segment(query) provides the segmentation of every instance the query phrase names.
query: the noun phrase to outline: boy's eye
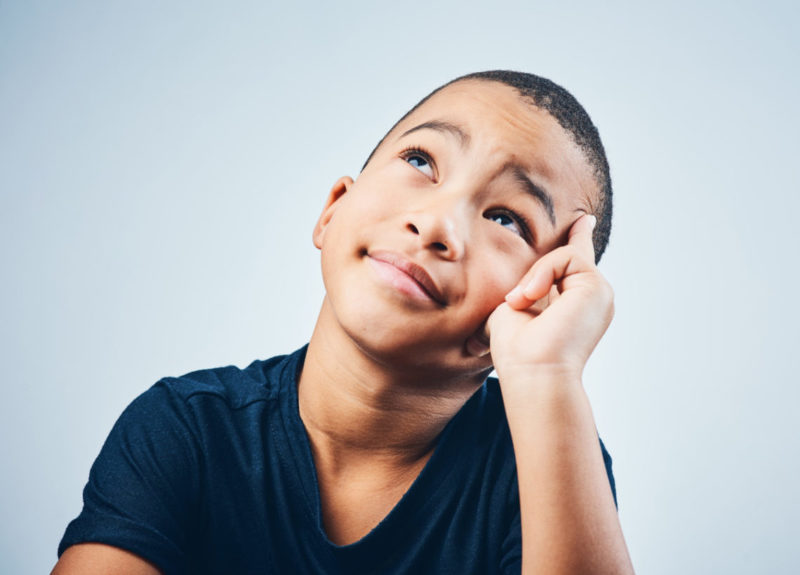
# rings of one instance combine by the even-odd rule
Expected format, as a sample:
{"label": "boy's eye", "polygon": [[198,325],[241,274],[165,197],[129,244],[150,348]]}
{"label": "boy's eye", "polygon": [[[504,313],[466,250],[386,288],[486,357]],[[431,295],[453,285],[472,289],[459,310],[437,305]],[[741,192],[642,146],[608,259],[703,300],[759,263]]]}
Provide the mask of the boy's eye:
{"label": "boy's eye", "polygon": [[404,154],[404,159],[411,165],[430,178],[434,179],[434,171],[429,157],[423,152],[419,150],[410,150]]}
{"label": "boy's eye", "polygon": [[512,214],[505,212],[492,211],[485,214],[485,218],[491,221],[495,222],[516,234],[525,239],[527,230],[524,224]]}

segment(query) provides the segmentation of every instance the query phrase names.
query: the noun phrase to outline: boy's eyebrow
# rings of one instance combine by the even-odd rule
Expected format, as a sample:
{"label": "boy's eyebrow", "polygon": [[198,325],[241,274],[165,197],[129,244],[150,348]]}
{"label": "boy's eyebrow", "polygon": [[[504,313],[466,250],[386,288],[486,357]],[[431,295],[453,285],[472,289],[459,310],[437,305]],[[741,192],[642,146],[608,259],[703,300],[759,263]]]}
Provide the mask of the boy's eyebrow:
{"label": "boy's eyebrow", "polygon": [[[511,171],[516,181],[522,185],[526,192],[538,200],[546,211],[552,225],[556,227],[556,219],[552,197],[546,190],[531,180],[522,167],[515,163],[508,163],[501,171]],[[450,122],[439,120],[431,120],[413,127],[401,134],[399,139],[420,130],[428,129],[456,137],[464,148],[468,147],[470,140],[470,135],[463,129],[457,125]]]}
{"label": "boy's eyebrow", "polygon": [[552,196],[543,188],[532,181],[527,175],[521,166],[513,163],[505,165],[504,170],[510,170],[515,178],[525,189],[525,191],[538,200],[544,207],[549,217],[551,224],[556,227],[556,220]]}
{"label": "boy's eyebrow", "polygon": [[462,147],[467,147],[470,142],[470,137],[467,132],[457,125],[446,121],[432,120],[418,125],[408,130],[401,134],[400,138],[404,137],[412,133],[420,130],[427,129],[454,136],[459,140]]}

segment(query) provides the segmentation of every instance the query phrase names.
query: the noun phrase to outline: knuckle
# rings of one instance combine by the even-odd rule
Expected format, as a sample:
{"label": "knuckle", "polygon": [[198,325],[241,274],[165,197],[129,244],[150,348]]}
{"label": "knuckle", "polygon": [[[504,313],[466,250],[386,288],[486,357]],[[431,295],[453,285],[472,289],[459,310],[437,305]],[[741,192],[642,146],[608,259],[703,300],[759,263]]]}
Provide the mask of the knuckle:
{"label": "knuckle", "polygon": [[614,299],[615,297],[615,293],[613,288],[608,281],[603,278],[602,284],[604,292],[609,303],[613,304]]}
{"label": "knuckle", "polygon": [[614,301],[615,295],[613,289],[609,283],[603,279],[601,283],[601,292],[605,300],[610,306],[614,306]]}
{"label": "knuckle", "polygon": [[615,294],[613,289],[609,283],[604,280],[601,284],[601,292],[605,306],[607,310],[608,317],[611,318],[615,315]]}

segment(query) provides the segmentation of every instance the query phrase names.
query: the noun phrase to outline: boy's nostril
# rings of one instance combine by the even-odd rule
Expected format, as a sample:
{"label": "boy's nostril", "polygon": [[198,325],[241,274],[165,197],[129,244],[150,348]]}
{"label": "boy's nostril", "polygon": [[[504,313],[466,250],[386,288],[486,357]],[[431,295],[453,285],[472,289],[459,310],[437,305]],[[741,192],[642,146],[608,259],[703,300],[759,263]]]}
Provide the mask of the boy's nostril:
{"label": "boy's nostril", "polygon": [[439,251],[447,251],[448,249],[447,245],[443,243],[439,242],[434,242],[432,245],[433,248]]}
{"label": "boy's nostril", "polygon": [[408,230],[417,235],[419,235],[419,231],[417,227],[413,224],[412,223],[408,223],[407,226]]}

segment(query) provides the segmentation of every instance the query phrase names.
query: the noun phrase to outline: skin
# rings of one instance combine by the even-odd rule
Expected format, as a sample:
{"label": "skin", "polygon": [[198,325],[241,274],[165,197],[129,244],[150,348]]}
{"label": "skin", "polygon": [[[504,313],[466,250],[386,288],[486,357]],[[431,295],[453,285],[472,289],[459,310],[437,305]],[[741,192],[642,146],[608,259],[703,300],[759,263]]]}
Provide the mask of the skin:
{"label": "skin", "polygon": [[[317,473],[325,532],[337,544],[353,543],[368,533],[394,507],[429,459],[439,433],[494,368],[498,373],[517,460],[522,522],[524,573],[631,573],[632,569],[600,453],[592,413],[580,380],[584,365],[613,317],[613,292],[595,266],[591,237],[595,217],[590,215],[598,187],[581,152],[552,117],[520,98],[516,91],[497,82],[461,81],[435,94],[389,134],[356,181],[344,176],[334,184],[312,236],[320,251],[326,293],[298,385],[300,415],[308,432]],[[87,560],[117,550],[104,546],[79,545],[66,550],[55,573],[87,572]],[[115,572],[156,573],[153,567],[126,553]],[[523,175],[551,197],[552,213],[522,182]],[[122,568],[132,558],[141,562],[137,571]]]}

